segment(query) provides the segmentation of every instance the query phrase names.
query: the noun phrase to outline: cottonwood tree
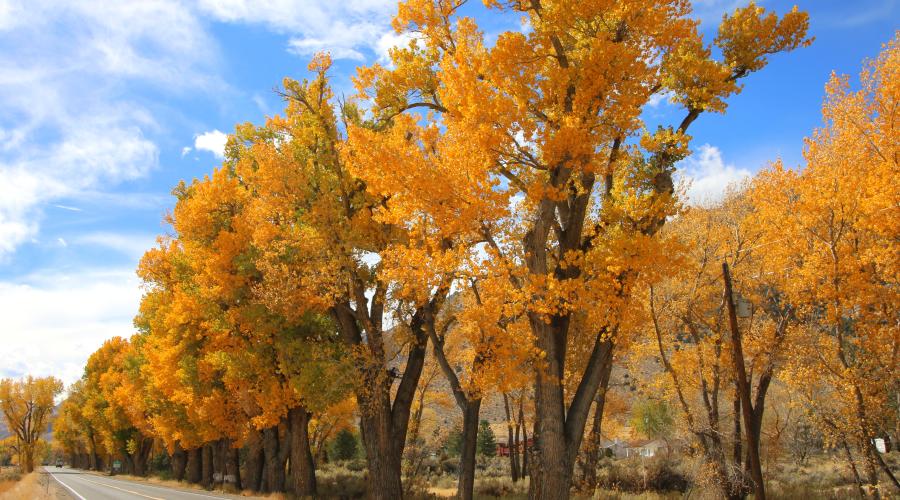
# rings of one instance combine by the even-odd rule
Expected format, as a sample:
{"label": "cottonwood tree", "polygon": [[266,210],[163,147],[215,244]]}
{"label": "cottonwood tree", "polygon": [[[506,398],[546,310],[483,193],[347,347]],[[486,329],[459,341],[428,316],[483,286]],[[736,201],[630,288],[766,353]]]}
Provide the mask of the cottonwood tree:
{"label": "cottonwood tree", "polygon": [[[877,488],[880,470],[897,489],[900,485],[875,448],[872,440],[894,425],[896,415],[890,408],[890,401],[896,397],[900,346],[897,247],[896,221],[900,215],[900,189],[895,180],[900,170],[900,130],[898,126],[900,85],[900,40],[895,37],[876,60],[870,62],[861,74],[859,91],[851,89],[849,77],[833,75],[826,87],[822,126],[806,141],[803,170],[787,170],[779,162],[760,174],[751,191],[757,219],[765,240],[774,243],[762,254],[784,294],[796,307],[802,322],[790,353],[788,381],[809,407],[809,414],[830,445],[841,448],[862,491],[862,481]],[[863,478],[857,471],[850,448],[862,454]]]}
{"label": "cottonwood tree", "polygon": [[[678,412],[684,427],[698,443],[724,496],[746,496],[750,463],[750,447],[742,445],[749,429],[741,422],[742,402],[734,383],[736,379],[732,355],[731,332],[723,295],[722,263],[726,261],[734,276],[734,290],[742,310],[738,322],[741,329],[743,359],[752,391],[751,412],[754,418],[754,434],[760,435],[768,392],[786,355],[789,333],[796,324],[794,308],[785,298],[761,256],[767,246],[759,229],[744,185],[730,187],[722,201],[702,207],[692,207],[665,228],[662,236],[672,242],[671,261],[662,265],[670,269],[665,278],[646,290],[648,315],[645,325],[649,333],[634,351],[634,358],[658,360],[663,370],[650,377],[661,382],[664,394]],[[730,456],[725,448],[730,444]]]}
{"label": "cottonwood tree", "polygon": [[30,473],[34,470],[37,448],[42,436],[46,431],[55,405],[54,400],[63,390],[63,383],[54,377],[37,378],[29,376],[19,380],[5,378],[0,381],[0,406],[7,428],[14,437],[14,445],[19,467],[23,473]]}
{"label": "cottonwood tree", "polygon": [[[392,67],[374,66],[360,70],[357,83],[365,98],[372,100],[374,120],[392,128],[411,121],[406,116],[424,109],[432,113],[428,127],[457,147],[451,153],[460,179],[414,186],[410,193],[423,199],[452,189],[460,223],[472,228],[504,264],[509,285],[526,305],[531,338],[541,357],[534,376],[536,447],[533,454],[531,493],[534,498],[568,498],[573,469],[592,401],[601,385],[605,364],[611,362],[617,332],[640,272],[658,256],[654,235],[677,207],[672,179],[675,163],[689,152],[688,128],[703,112],[724,112],[726,98],[740,90],[739,80],[766,65],[767,56],[806,44],[807,16],[795,10],[780,18],[753,4],[724,17],[715,41],[723,56],[716,60],[698,32],[688,1],[486,1],[503,15],[526,16],[530,30],[503,32],[490,47],[473,19],[459,15],[463,0],[411,0],[402,2],[394,23],[398,31],[415,33],[414,42],[391,53]],[[686,107],[683,121],[650,133],[642,128],[641,111],[655,93],[671,92],[675,101]],[[406,171],[387,162],[376,174],[387,179],[406,176]],[[573,371],[570,352],[572,346],[585,353],[583,370]],[[512,197],[523,197],[522,203],[510,205]]]}
{"label": "cottonwood tree", "polygon": [[[268,308],[290,320],[314,312],[330,314],[355,365],[353,379],[372,492],[375,498],[401,498],[401,469],[412,405],[424,362],[427,340],[427,325],[435,321],[450,290],[453,275],[444,270],[454,268],[454,247],[442,239],[421,238],[396,222],[385,208],[389,192],[372,193],[360,175],[363,165],[344,144],[327,77],[331,59],[323,55],[315,58],[309,68],[316,76],[309,82],[284,81],[287,107],[283,116],[271,117],[263,127],[241,126],[227,148],[237,176],[249,183],[254,194],[253,243],[259,250],[260,298]],[[402,266],[404,252],[428,260],[411,272]],[[343,119],[360,123],[351,107],[344,107]]]}

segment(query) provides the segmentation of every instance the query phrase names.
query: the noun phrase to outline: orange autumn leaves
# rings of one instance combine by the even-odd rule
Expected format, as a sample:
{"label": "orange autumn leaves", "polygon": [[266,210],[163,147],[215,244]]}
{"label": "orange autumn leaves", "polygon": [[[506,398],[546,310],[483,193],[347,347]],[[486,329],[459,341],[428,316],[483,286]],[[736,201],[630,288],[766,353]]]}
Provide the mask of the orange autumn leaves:
{"label": "orange autumn leaves", "polygon": [[[676,163],[690,152],[689,126],[703,112],[725,112],[727,98],[740,90],[739,79],[762,68],[770,55],[807,45],[807,15],[795,10],[779,17],[753,4],[725,17],[712,45],[703,40],[687,0],[546,2],[484,2],[502,16],[527,19],[530,30],[503,32],[491,45],[474,19],[459,14],[460,1],[401,1],[394,27],[415,36],[408,45],[391,50],[391,64],[360,68],[355,83],[360,95],[339,103],[329,85],[330,58],[323,54],[311,61],[308,81],[283,80],[284,112],[259,125],[240,124],[226,146],[226,162],[209,177],[176,187],[177,203],[168,220],[174,233],[145,255],[138,272],[147,284],[128,372],[142,402],[131,407],[150,424],[140,432],[167,436],[187,447],[224,437],[239,443],[251,429],[271,427],[295,405],[322,412],[356,388],[362,412],[390,414],[391,425],[373,426],[366,446],[402,451],[403,399],[414,392],[428,327],[454,326],[448,354],[469,369],[462,376],[467,396],[518,389],[536,379],[536,399],[561,408],[537,407],[538,420],[576,426],[555,436],[576,452],[596,386],[597,346],[627,350],[644,318],[637,290],[663,278],[674,244],[656,233],[680,209],[673,178]],[[686,118],[670,126],[648,131],[641,114],[653,97],[666,93],[685,106]],[[394,389],[390,369],[402,368],[401,351],[413,368]],[[569,419],[567,406],[580,392],[579,415]],[[553,454],[552,431],[540,434]],[[546,490],[544,497],[560,498],[560,490]],[[566,480],[572,472],[547,470]],[[397,461],[372,456],[372,464]]]}

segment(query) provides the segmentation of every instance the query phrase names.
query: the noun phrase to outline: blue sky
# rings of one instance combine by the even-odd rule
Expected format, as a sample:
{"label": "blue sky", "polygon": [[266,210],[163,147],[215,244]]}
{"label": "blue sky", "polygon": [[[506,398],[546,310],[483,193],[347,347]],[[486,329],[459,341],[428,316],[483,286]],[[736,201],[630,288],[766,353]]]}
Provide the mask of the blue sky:
{"label": "blue sky", "polygon": [[[349,78],[357,66],[384,59],[387,49],[399,41],[388,25],[396,6],[395,0],[270,0],[256,5],[248,0],[147,1],[85,0],[0,0],[0,376],[57,374],[69,383],[79,376],[85,359],[107,337],[130,334],[141,291],[134,270],[141,254],[165,228],[160,220],[174,203],[169,190],[180,180],[202,176],[219,164],[224,137],[237,122],[259,122],[279,110],[282,103],[273,91],[285,76],[303,78],[308,59],[317,50],[330,50],[337,61],[332,77],[338,93],[352,94]],[[696,154],[682,166],[696,197],[714,197],[729,182],[750,174],[780,156],[790,165],[799,164],[803,139],[819,122],[824,83],[832,70],[857,75],[862,59],[874,57],[900,26],[900,0],[808,0],[798,5],[810,12],[813,46],[775,57],[764,71],[747,78],[745,91],[731,100],[727,115],[703,116],[692,128]],[[695,9],[710,40],[722,13],[746,2],[730,0],[696,0]],[[477,18],[489,38],[506,29],[520,29],[517,16],[497,17],[474,1],[466,10]],[[664,100],[648,111],[648,121],[674,122],[682,112]],[[784,13],[795,3],[770,0],[757,3]]]}

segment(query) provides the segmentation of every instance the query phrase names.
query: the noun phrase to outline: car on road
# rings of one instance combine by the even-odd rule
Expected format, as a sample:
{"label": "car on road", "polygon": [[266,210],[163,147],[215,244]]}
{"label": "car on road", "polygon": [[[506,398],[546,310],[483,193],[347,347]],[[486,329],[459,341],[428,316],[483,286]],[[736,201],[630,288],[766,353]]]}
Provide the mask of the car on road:
{"label": "car on road", "polygon": [[56,462],[56,467],[63,467],[63,463],[62,459],[57,459]]}

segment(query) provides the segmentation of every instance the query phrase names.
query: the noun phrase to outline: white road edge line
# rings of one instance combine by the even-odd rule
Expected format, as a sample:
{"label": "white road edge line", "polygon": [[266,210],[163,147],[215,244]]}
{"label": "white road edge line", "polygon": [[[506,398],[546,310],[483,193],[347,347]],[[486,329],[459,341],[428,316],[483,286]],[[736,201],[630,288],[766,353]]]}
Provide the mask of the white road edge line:
{"label": "white road edge line", "polygon": [[86,500],[86,498],[77,493],[74,489],[64,483],[59,479],[51,472],[47,471],[48,474],[55,480],[60,484],[70,491],[72,493],[79,499],[82,500]]}
{"label": "white road edge line", "polygon": [[121,483],[130,484],[163,491],[174,491],[183,494],[215,499],[220,500],[229,498],[230,497],[217,496],[213,496],[185,491],[181,489],[162,487],[154,486],[140,482],[120,479],[116,479],[109,477],[104,477],[104,479]]}

